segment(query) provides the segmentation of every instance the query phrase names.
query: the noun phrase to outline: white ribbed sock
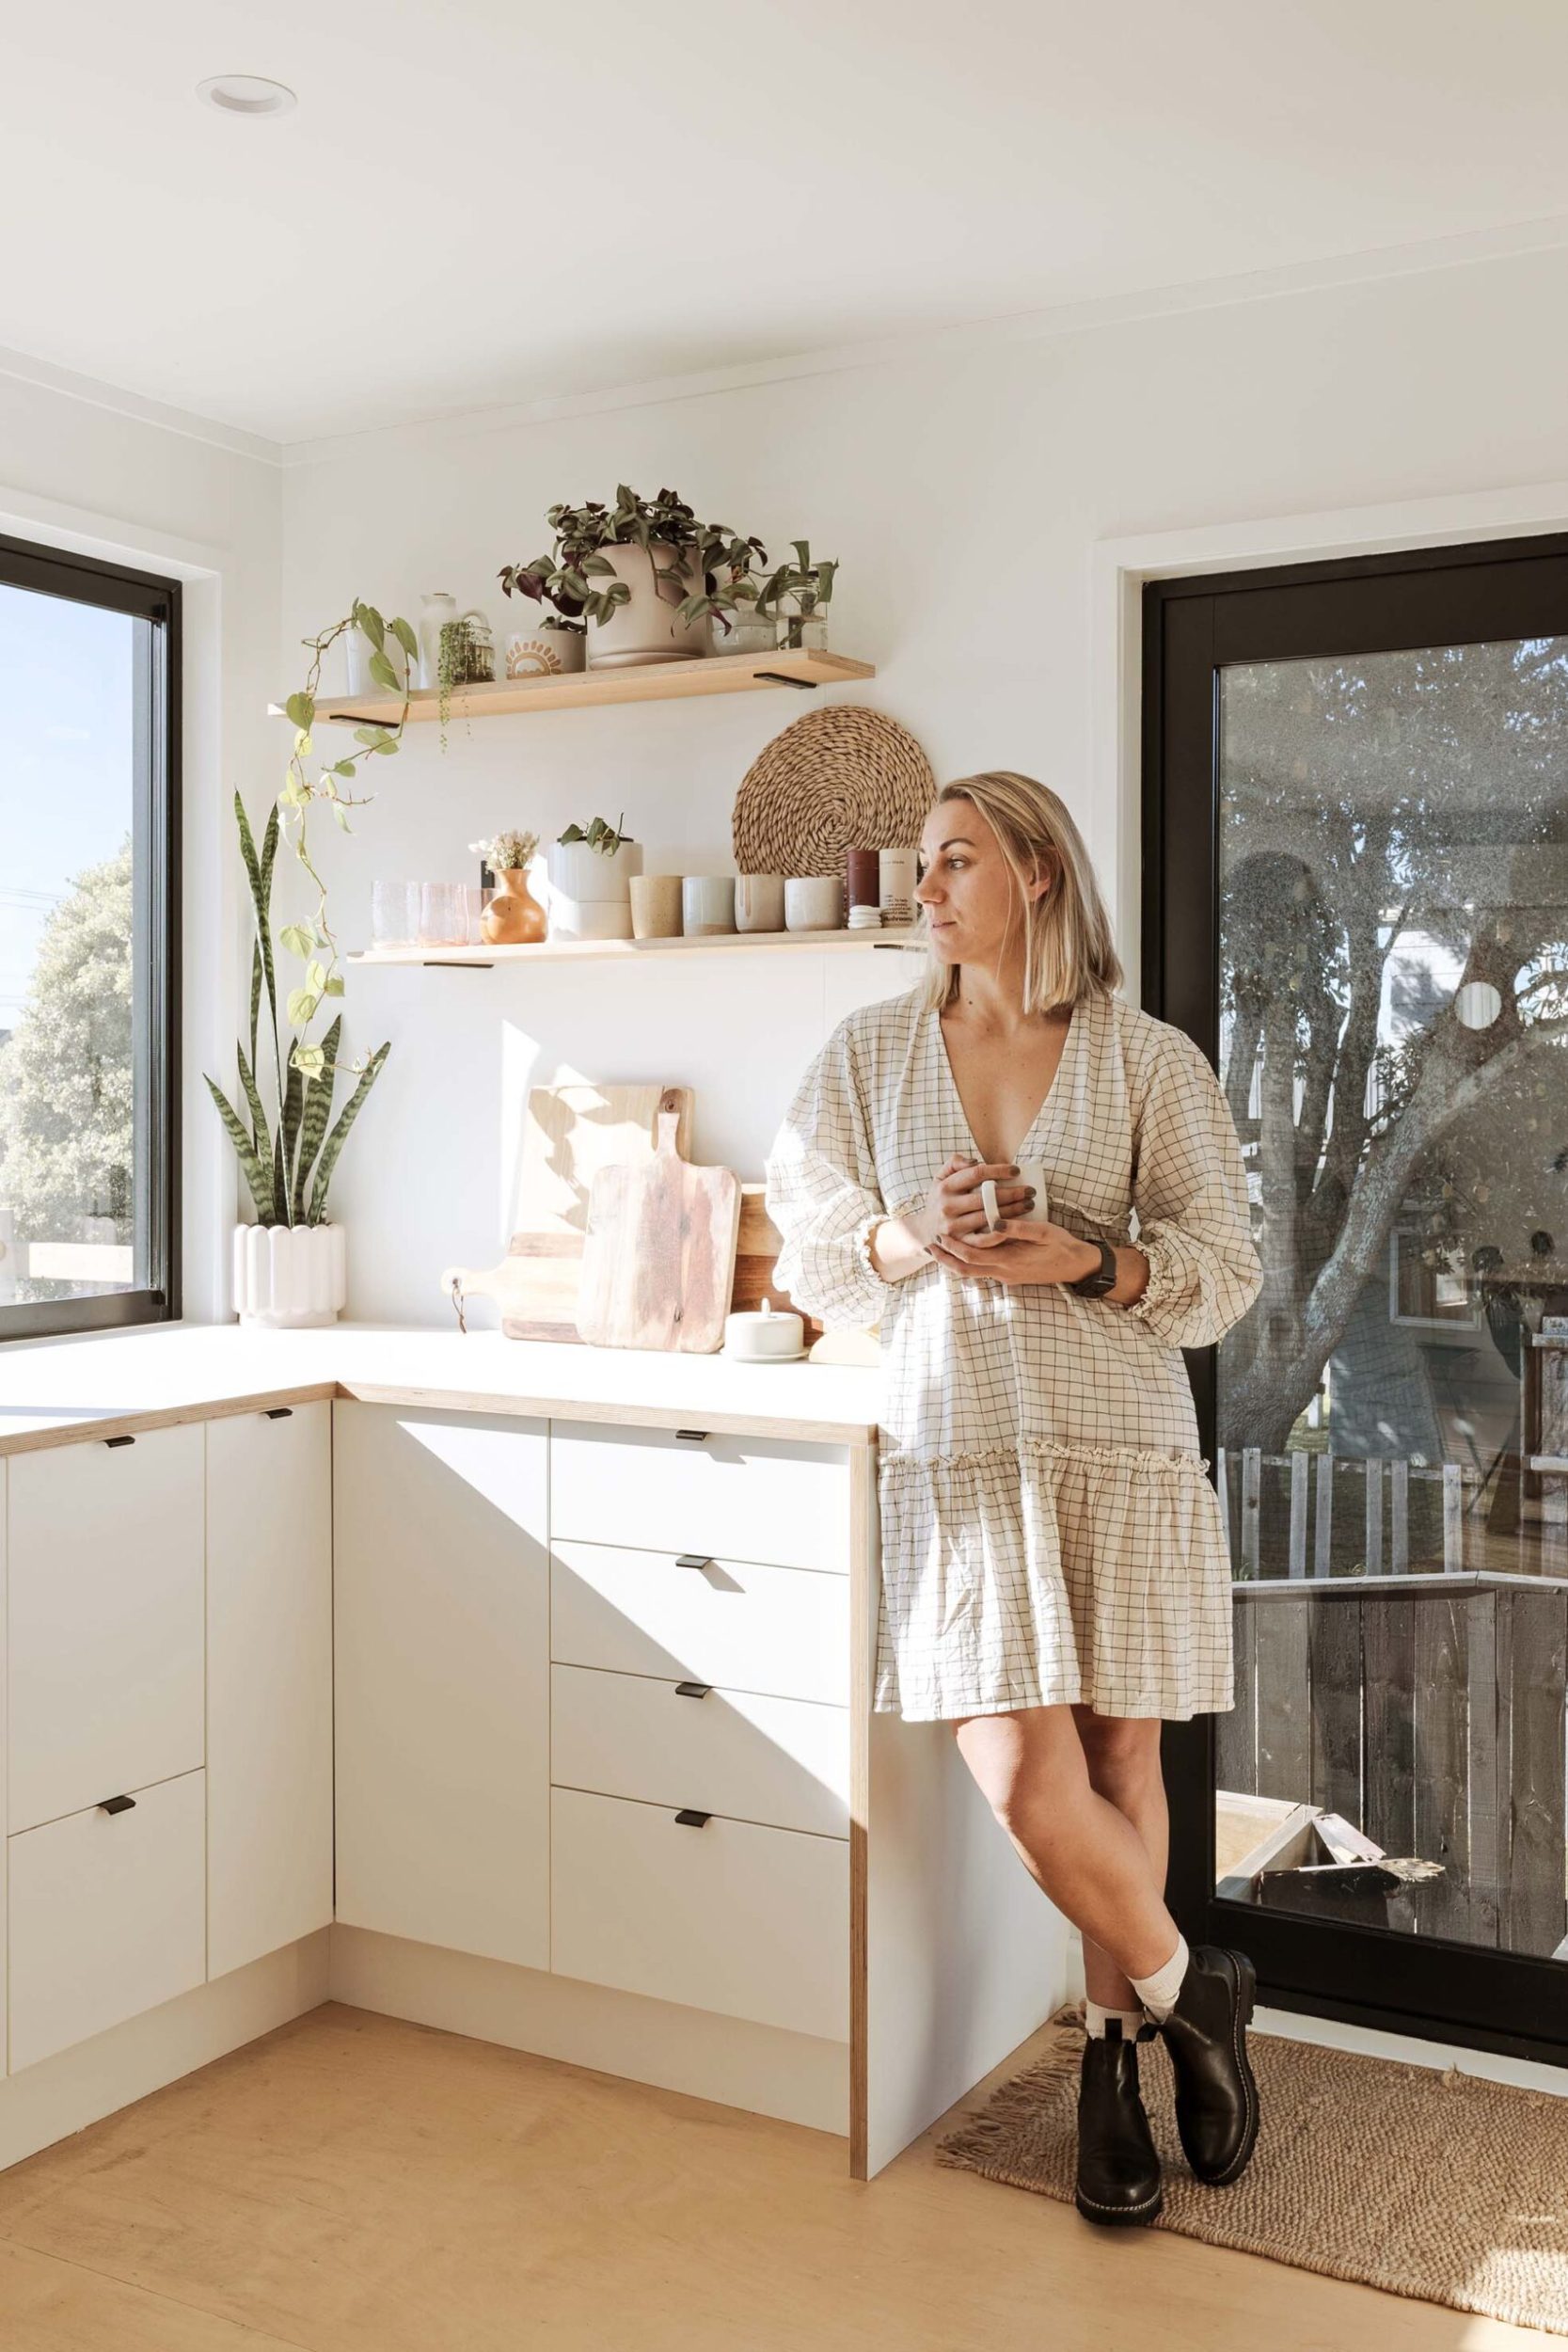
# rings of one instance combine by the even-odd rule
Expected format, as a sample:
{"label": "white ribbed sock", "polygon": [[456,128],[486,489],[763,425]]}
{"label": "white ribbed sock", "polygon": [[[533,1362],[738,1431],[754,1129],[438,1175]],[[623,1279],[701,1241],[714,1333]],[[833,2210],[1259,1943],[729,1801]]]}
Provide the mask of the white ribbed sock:
{"label": "white ribbed sock", "polygon": [[1109,2023],[1115,2021],[1119,2025],[1121,2040],[1133,2042],[1146,2022],[1144,2011],[1140,2009],[1128,2011],[1106,2008],[1091,2000],[1085,1999],[1085,2026],[1088,2038],[1105,2038]]}
{"label": "white ribbed sock", "polygon": [[1178,1945],[1170,1960],[1151,1975],[1143,1979],[1131,1978],[1130,1980],[1148,2012],[1156,2024],[1162,2023],[1174,2008],[1189,1961],[1189,1948],[1184,1938],[1179,1935]]}

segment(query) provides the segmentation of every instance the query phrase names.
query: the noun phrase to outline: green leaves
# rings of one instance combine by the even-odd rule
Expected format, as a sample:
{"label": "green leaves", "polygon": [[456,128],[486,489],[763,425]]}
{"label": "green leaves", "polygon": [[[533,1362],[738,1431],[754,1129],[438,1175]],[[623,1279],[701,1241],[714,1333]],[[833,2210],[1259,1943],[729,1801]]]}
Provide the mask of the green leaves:
{"label": "green leaves", "polygon": [[313,1225],[323,1220],[330,1180],[347,1136],[384,1064],[389,1050],[388,1041],[384,1043],[372,1057],[322,1151],[311,1193],[307,1221]]}
{"label": "green leaves", "polygon": [[293,924],[284,928],[279,935],[281,945],[292,954],[303,961],[309,960],[313,953],[316,943],[314,931],[301,925]]}
{"label": "green leaves", "polygon": [[289,696],[284,707],[286,714],[300,732],[308,734],[313,723],[316,707],[313,696],[309,691],[298,691]]}
{"label": "green leaves", "polygon": [[305,1026],[314,1015],[320,1000],[321,991],[303,985],[291,992],[286,1001],[286,1014],[290,1022],[299,1027]]}
{"label": "green leaves", "polygon": [[271,1173],[261,1163],[252,1140],[221,1089],[209,1076],[204,1079],[237,1156],[260,1220],[263,1224],[275,1223]]}
{"label": "green leaves", "polygon": [[378,651],[372,655],[369,666],[372,678],[391,693],[402,693],[404,684],[384,653]]}
{"label": "green leaves", "polygon": [[342,1026],[341,1014],[332,1024],[319,1046],[296,1048],[294,1062],[306,1083],[303,1112],[299,1124],[293,1192],[293,1215],[296,1222],[305,1215],[305,1190],[327,1129],[334,1089],[335,1065]]}
{"label": "green leaves", "polygon": [[407,620],[396,615],[389,624],[399,644],[411,661],[418,659],[418,640],[414,629]]}

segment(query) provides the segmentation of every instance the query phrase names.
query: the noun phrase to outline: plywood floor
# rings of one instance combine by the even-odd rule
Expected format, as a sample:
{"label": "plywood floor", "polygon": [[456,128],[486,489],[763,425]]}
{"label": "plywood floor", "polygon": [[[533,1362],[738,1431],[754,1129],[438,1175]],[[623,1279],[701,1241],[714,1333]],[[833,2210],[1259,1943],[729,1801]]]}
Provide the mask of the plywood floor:
{"label": "plywood floor", "polygon": [[1375,2342],[1381,2352],[1542,2346],[1548,2339],[1153,2233],[1097,2233],[1063,2205],[933,2166],[928,2136],[868,2187],[846,2178],[842,2144],[823,2136],[331,2004],[0,2176],[0,2344],[12,2352],[858,2352],[872,2343],[892,2352],[1321,2352]]}

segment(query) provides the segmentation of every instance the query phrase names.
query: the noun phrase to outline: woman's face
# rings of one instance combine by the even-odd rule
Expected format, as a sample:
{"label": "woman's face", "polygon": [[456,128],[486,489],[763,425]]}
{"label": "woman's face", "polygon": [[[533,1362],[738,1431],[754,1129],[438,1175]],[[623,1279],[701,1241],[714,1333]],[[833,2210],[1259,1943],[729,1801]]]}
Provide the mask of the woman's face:
{"label": "woman's face", "polygon": [[932,944],[939,956],[953,962],[995,962],[1010,930],[1013,942],[1022,938],[1014,878],[989,819],[965,797],[942,801],[927,817],[919,846],[920,872],[915,890],[916,900],[925,910]]}

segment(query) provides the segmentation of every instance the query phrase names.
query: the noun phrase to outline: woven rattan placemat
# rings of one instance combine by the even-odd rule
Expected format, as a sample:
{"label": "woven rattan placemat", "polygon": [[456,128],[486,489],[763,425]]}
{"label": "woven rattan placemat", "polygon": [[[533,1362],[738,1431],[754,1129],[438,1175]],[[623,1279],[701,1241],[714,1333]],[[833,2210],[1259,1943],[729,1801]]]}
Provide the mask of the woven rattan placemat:
{"label": "woven rattan placemat", "polygon": [[855,705],[830,705],[801,716],[765,747],[745,776],[735,802],[732,827],[735,863],[741,873],[774,873],[787,876],[843,875],[847,850],[914,845],[936,794],[934,773],[917,740],[899,723],[885,714]]}
{"label": "woven rattan placemat", "polygon": [[[1146,2106],[1164,2170],[1164,2211],[1154,2226],[1311,2271],[1549,2332],[1568,2335],[1568,2098],[1508,2086],[1453,2069],[1446,2073],[1255,2032],[1248,2041],[1263,2116],[1256,2154],[1239,2183],[1217,2190],[1197,2183],[1187,2169],[1175,2130],[1169,2061],[1158,2041],[1139,2046]],[[1057,2013],[1045,2057],[1006,2083],[938,2144],[938,2162],[1070,2202],[1075,2170],[1075,2102],[1084,2032],[1075,2010]]]}

